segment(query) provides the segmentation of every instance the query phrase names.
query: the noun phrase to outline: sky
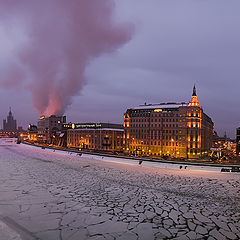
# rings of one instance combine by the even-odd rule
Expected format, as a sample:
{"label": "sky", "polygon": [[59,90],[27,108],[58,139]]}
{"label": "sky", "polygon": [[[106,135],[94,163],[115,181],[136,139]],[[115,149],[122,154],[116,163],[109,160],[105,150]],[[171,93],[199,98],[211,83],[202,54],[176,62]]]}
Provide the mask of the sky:
{"label": "sky", "polygon": [[[193,85],[196,84],[198,99],[203,109],[212,119],[215,125],[215,130],[222,136],[226,130],[227,136],[234,137],[236,128],[240,126],[240,113],[239,109],[240,101],[240,30],[239,26],[240,18],[239,12],[240,6],[240,1],[204,0],[191,0],[187,1],[171,0],[115,0],[115,5],[112,14],[113,21],[117,29],[124,24],[131,29],[131,34],[115,45],[112,51],[105,50],[88,60],[84,69],[84,83],[71,97],[64,113],[70,122],[106,122],[123,123],[123,113],[129,108],[145,103],[175,102],[190,101]],[[16,50],[25,45],[29,36],[28,31],[23,23],[24,15],[16,15],[10,22],[0,21],[0,77],[5,77],[1,72],[5,71],[6,66],[10,66],[10,73],[20,79],[23,77],[21,71],[15,71],[15,67],[24,68],[26,63],[16,60]],[[33,102],[33,96],[27,84],[20,83],[9,85],[0,80],[0,119],[5,118],[11,105],[14,116],[17,120],[19,125],[25,127],[30,123],[36,123],[39,117],[39,112]],[[0,0],[0,7],[4,4],[5,0]]]}

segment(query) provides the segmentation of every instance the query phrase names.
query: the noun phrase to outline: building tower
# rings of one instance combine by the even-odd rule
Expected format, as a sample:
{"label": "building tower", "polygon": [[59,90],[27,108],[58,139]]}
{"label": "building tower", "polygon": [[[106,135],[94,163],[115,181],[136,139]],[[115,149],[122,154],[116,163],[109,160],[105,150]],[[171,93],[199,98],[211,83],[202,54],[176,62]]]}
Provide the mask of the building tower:
{"label": "building tower", "polygon": [[202,134],[202,130],[201,129],[202,127],[203,111],[201,107],[197,98],[196,88],[194,84],[193,91],[190,102],[188,103],[187,112],[186,117],[187,115],[187,133],[186,131],[187,139],[186,143],[187,151],[187,158],[193,158],[196,156],[200,156],[203,151],[202,148],[204,142],[203,138],[204,134]]}
{"label": "building tower", "polygon": [[8,132],[13,132],[17,131],[17,123],[15,119],[14,120],[11,110],[11,106],[9,112],[9,113],[7,117],[7,120],[4,119],[3,122],[3,131]]}
{"label": "building tower", "polygon": [[199,101],[197,99],[196,89],[195,84],[193,88],[193,93],[191,99],[190,103],[189,101],[189,106],[194,106],[199,107]]}

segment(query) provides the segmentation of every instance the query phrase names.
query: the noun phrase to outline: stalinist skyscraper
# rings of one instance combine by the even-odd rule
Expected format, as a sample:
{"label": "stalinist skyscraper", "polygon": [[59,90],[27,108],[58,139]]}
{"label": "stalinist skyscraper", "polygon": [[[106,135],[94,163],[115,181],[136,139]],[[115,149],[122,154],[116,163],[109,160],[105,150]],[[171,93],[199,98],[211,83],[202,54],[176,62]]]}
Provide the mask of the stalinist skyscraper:
{"label": "stalinist skyscraper", "polygon": [[14,120],[11,110],[11,109],[10,107],[9,114],[7,117],[7,120],[4,119],[3,122],[3,129],[6,133],[7,131],[9,132],[13,132],[17,130],[17,124],[16,120]]}

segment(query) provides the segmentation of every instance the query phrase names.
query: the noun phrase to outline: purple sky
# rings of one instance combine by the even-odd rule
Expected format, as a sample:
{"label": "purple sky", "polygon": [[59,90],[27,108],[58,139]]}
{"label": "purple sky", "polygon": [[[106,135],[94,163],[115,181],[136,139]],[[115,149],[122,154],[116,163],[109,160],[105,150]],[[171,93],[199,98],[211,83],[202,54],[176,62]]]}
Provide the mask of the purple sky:
{"label": "purple sky", "polygon": [[[126,109],[146,102],[153,103],[168,101],[189,101],[194,83],[196,84],[199,101],[204,110],[214,121],[217,132],[222,136],[225,130],[229,136],[234,137],[236,127],[240,126],[239,98],[240,82],[240,30],[239,26],[240,18],[239,12],[240,6],[240,1],[221,1],[191,0],[187,1],[169,0],[122,0],[116,1],[115,12],[115,21],[135,24],[135,30],[131,39],[113,52],[101,55],[89,62],[85,72],[86,83],[78,95],[72,98],[72,103],[65,112],[69,121],[76,122],[106,121],[119,123],[123,122],[123,114]],[[30,93],[25,85],[19,84],[16,89],[0,88],[0,120],[7,116],[9,106],[11,106],[15,117],[18,121],[18,125],[26,127],[29,122],[36,123],[39,115],[34,107]],[[15,49],[21,47],[26,41],[26,30],[20,19],[16,18],[12,20],[6,35],[6,22],[0,22],[0,71],[4,71],[6,63],[15,61]],[[0,9],[2,4],[5,0],[0,0]]]}

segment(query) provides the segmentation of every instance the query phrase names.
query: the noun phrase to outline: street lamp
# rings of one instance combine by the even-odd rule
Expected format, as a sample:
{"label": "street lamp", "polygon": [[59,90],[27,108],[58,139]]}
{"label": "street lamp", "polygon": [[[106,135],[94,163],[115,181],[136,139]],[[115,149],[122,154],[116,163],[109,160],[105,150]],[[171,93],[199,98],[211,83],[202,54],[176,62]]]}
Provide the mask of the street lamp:
{"label": "street lamp", "polygon": [[173,145],[174,149],[173,147],[173,153],[175,158],[175,150],[174,139],[172,137],[171,141]]}

